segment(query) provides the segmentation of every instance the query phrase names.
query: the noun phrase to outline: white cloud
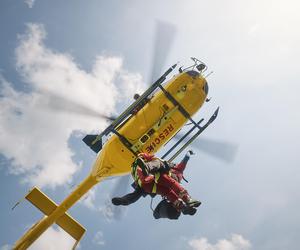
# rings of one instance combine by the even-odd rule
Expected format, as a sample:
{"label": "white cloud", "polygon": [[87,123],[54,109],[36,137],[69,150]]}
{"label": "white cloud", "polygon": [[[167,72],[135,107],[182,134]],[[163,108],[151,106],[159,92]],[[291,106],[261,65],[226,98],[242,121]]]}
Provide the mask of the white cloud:
{"label": "white cloud", "polygon": [[33,8],[33,6],[35,2],[35,0],[26,0],[24,1],[26,5],[30,8]]}
{"label": "white cloud", "polygon": [[105,200],[104,205],[103,205],[98,208],[98,210],[104,218],[108,221],[117,220],[121,219],[127,208],[123,206],[116,206],[112,204],[111,199],[112,197],[110,196]]}
{"label": "white cloud", "polygon": [[135,93],[139,93],[139,94],[143,93],[144,87],[142,84],[141,86],[142,78],[140,74],[134,74],[124,71],[123,70],[123,74],[120,77],[120,79],[123,83],[121,87],[122,94],[123,92],[124,94],[123,99],[130,97],[132,98],[134,96],[131,94]]}
{"label": "white cloud", "polygon": [[[34,185],[54,187],[71,181],[72,176],[79,167],[71,159],[73,153],[68,146],[68,140],[73,131],[79,130],[84,133],[103,129],[107,126],[107,122],[98,118],[88,119],[83,115],[78,115],[75,111],[85,112],[89,110],[109,115],[114,112],[116,100],[120,99],[119,90],[125,88],[122,86],[131,80],[138,86],[142,84],[136,79],[141,79],[140,75],[130,73],[122,68],[122,59],[118,57],[97,56],[91,72],[87,72],[80,68],[71,55],[57,52],[46,47],[44,43],[46,32],[43,26],[38,24],[28,24],[26,33],[19,37],[20,41],[19,45],[16,49],[16,62],[18,71],[25,83],[25,88],[31,92],[23,92],[14,89],[11,84],[0,75],[0,82],[1,86],[0,93],[0,133],[1,137],[0,146],[0,152],[7,158],[12,160],[11,173],[24,175],[23,181]],[[69,105],[61,100],[68,99]],[[131,97],[134,93],[125,93]],[[69,112],[60,112],[63,108]],[[117,87],[115,82],[119,83]]]}
{"label": "white cloud", "polygon": [[97,244],[98,245],[104,245],[105,243],[103,235],[103,232],[102,231],[98,231],[95,235],[93,239],[93,243]]}
{"label": "white cloud", "polygon": [[51,227],[41,235],[29,248],[31,250],[47,250],[68,249],[72,249],[73,246],[75,242],[75,239],[74,239],[64,231],[60,228],[55,229]]}
{"label": "white cloud", "polygon": [[[102,189],[100,188],[95,187],[92,189],[86,194],[85,194],[79,202],[81,205],[97,213],[99,213],[99,216],[103,217],[107,222],[111,222],[115,220],[119,220],[123,218],[126,214],[127,210],[127,206],[116,206],[112,204],[111,200],[113,197],[120,196],[110,191],[107,191],[103,192],[103,190],[113,190],[115,187],[115,183],[119,184],[118,183],[118,179],[115,180],[111,182],[113,183],[109,185],[105,182],[106,187],[104,188],[103,189],[104,184],[102,182]],[[122,195],[126,193],[126,189],[124,189]]]}
{"label": "white cloud", "polygon": [[212,244],[208,242],[207,238],[203,238],[190,240],[188,244],[192,247],[193,250],[247,250],[251,248],[251,245],[249,241],[243,238],[243,236],[236,234],[232,234],[231,239],[224,239],[218,240],[217,244]]}
{"label": "white cloud", "polygon": [[0,250],[10,250],[11,248],[11,246],[7,244],[2,246],[1,246]]}
{"label": "white cloud", "polygon": [[96,209],[95,205],[96,193],[96,188],[94,188],[90,190],[89,191],[80,201],[80,203],[92,210],[95,210]]}
{"label": "white cloud", "polygon": [[111,182],[110,193],[104,195],[107,196],[102,198],[105,200],[104,204],[97,208],[101,215],[109,221],[114,220],[118,220],[122,219],[124,215],[126,215],[127,210],[127,206],[116,206],[112,204],[111,199],[114,197],[118,197],[122,196],[128,192],[128,189],[130,186],[131,175],[128,175],[116,178]]}

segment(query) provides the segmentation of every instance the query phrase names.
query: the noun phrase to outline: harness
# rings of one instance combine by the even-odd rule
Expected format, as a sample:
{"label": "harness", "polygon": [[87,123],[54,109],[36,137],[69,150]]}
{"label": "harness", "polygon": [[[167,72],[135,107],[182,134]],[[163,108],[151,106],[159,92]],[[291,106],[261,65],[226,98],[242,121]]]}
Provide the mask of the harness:
{"label": "harness", "polygon": [[138,165],[136,159],[132,165],[131,172],[131,174],[136,184],[137,184],[140,188],[142,183],[141,180],[139,178],[138,173],[137,175],[137,171]]}
{"label": "harness", "polygon": [[[131,172],[131,174],[135,182],[138,186],[142,188],[142,182],[139,177],[137,171],[137,170],[139,166],[137,162],[137,160],[136,159],[132,165]],[[155,172],[150,173],[154,176],[154,181],[153,186],[151,192],[152,194],[156,194],[157,190],[157,184],[159,179],[161,175],[161,170],[160,172],[157,168],[155,171]],[[171,176],[171,172],[169,170],[168,172],[169,176]],[[147,164],[146,162],[145,164]]]}
{"label": "harness", "polygon": [[157,191],[157,183],[160,177],[161,172],[160,174],[160,172],[156,172],[154,175],[154,183],[152,189],[152,193],[156,193]]}

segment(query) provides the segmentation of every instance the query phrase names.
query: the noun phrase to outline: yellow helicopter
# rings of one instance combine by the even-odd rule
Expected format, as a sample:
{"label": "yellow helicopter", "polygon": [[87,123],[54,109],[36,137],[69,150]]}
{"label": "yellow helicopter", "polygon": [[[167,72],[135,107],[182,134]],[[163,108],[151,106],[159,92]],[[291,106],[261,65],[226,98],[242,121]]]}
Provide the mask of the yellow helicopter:
{"label": "yellow helicopter", "polygon": [[[172,66],[156,81],[131,105],[108,126],[104,131],[97,135],[87,135],[82,139],[92,150],[98,154],[94,164],[90,173],[61,204],[57,204],[44,194],[42,191],[35,187],[24,197],[40,210],[45,216],[33,225],[15,244],[13,249],[26,249],[53,224],[55,223],[63,229],[76,240],[73,250],[85,233],[86,229],[66,212],[85,194],[95,185],[108,177],[124,175],[130,172],[132,164],[140,152],[156,153],[164,145],[171,140],[184,125],[189,122],[194,126],[184,135],[161,157],[164,159],[173,160],[209,126],[216,119],[219,109],[218,107],[208,121],[202,126],[203,119],[196,122],[191,118],[200,108],[207,99],[208,89],[208,85],[204,73],[207,68],[205,64],[195,58],[191,58],[193,61],[193,65],[184,69],[179,68],[179,73],[172,77],[167,82],[166,80],[170,73],[176,68],[176,64]],[[184,145],[177,149],[180,143],[195,130],[197,131]],[[103,144],[103,139],[109,135],[111,135],[109,139]]]}

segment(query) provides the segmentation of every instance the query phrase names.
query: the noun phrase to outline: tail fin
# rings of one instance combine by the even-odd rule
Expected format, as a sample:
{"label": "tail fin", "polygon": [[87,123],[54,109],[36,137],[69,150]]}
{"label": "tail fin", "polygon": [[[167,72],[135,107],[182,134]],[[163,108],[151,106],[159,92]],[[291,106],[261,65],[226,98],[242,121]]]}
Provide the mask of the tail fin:
{"label": "tail fin", "polygon": [[[49,215],[57,208],[57,204],[36,187],[34,187],[26,196],[25,198],[29,201],[42,212],[46,215],[48,216]],[[74,246],[73,247],[74,250],[75,248],[82,237],[86,230],[82,225],[81,225],[67,213],[64,213],[55,223],[59,226],[76,240],[76,242]]]}
{"label": "tail fin", "polygon": [[102,138],[97,135],[86,135],[83,139],[83,140],[94,152],[98,153],[102,148]]}

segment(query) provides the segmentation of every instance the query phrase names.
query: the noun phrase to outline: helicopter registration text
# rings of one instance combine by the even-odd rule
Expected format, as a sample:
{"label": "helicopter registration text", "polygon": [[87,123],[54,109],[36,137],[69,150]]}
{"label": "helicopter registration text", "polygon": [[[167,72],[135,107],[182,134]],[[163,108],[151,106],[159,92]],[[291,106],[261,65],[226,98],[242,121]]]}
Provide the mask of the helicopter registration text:
{"label": "helicopter registration text", "polygon": [[167,126],[160,134],[156,136],[146,149],[147,153],[149,153],[153,152],[156,147],[160,144],[165,141],[165,140],[170,134],[170,132],[174,130],[174,128],[172,124],[171,124]]}

